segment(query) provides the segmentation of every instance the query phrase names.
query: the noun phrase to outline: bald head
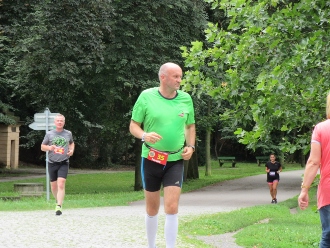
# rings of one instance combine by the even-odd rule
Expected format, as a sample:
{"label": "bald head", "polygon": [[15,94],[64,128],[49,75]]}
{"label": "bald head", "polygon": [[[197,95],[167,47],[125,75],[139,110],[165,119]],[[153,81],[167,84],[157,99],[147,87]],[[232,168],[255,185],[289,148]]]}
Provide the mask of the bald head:
{"label": "bald head", "polygon": [[160,67],[158,75],[160,79],[161,75],[166,75],[168,74],[168,70],[171,69],[180,69],[181,71],[181,67],[178,65],[174,63],[170,62],[164,64]]}

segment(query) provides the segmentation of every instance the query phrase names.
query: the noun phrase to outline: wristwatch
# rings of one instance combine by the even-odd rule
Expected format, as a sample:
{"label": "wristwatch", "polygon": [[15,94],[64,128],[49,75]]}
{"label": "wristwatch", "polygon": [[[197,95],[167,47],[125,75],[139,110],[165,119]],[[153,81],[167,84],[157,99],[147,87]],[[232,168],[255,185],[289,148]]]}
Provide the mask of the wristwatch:
{"label": "wristwatch", "polygon": [[193,150],[194,152],[195,150],[195,146],[191,145],[187,145],[187,147],[191,147]]}
{"label": "wristwatch", "polygon": [[144,140],[146,133],[145,131],[142,136],[141,141],[144,142],[146,140]]}

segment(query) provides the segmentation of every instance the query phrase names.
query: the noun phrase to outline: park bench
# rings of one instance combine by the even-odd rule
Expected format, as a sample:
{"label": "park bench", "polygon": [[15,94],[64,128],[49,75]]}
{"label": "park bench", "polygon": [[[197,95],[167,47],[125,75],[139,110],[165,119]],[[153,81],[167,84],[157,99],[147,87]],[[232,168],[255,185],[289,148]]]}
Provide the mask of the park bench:
{"label": "park bench", "polygon": [[232,167],[235,167],[236,162],[236,158],[235,157],[225,156],[222,156],[218,157],[220,167],[222,167],[223,164],[227,161],[231,161],[232,163]]}
{"label": "park bench", "polygon": [[258,166],[262,165],[261,164],[261,163],[265,163],[269,161],[269,156],[256,156],[256,158]]}

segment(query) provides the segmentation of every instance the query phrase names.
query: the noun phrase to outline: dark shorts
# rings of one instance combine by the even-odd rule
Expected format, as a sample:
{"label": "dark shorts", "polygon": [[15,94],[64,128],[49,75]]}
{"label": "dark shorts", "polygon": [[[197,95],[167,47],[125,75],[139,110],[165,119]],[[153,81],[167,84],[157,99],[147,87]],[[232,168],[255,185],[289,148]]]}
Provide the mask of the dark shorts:
{"label": "dark shorts", "polygon": [[279,181],[280,179],[278,173],[277,176],[272,176],[274,177],[267,175],[267,182],[269,183],[273,183],[275,181]]}
{"label": "dark shorts", "polygon": [[183,177],[184,165],[183,160],[173,161],[167,162],[166,166],[164,166],[155,162],[151,161],[146,158],[142,158],[141,165],[141,171],[143,187],[146,191],[153,192],[157,191],[161,189],[161,185],[163,184],[163,187],[172,186],[182,187]]}
{"label": "dark shorts", "polygon": [[69,167],[69,161],[67,160],[68,161],[56,162],[48,162],[48,171],[51,183],[52,182],[57,181],[57,180],[59,177],[63,178],[67,178]]}

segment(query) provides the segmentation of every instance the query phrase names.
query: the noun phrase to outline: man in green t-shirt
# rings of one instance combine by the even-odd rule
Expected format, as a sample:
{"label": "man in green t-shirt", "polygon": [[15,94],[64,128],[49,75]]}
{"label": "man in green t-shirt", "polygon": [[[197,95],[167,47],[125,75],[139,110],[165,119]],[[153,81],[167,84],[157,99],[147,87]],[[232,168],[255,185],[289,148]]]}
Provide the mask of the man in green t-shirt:
{"label": "man in green t-shirt", "polygon": [[156,237],[158,222],[158,213],[160,205],[160,190],[162,184],[164,189],[164,207],[166,215],[165,224],[165,236],[167,248],[174,247],[178,230],[178,210],[179,200],[183,178],[183,160],[189,160],[195,149],[195,122],[193,104],[190,95],[180,90],[180,85],[182,78],[182,70],[179,65],[172,63],[165,63],[160,67],[159,74],[160,86],[144,90],[140,95],[134,106],[130,126],[130,133],[143,141],[142,150],[141,172],[146,202],[146,227],[148,243],[148,247],[152,248],[156,248]]}

